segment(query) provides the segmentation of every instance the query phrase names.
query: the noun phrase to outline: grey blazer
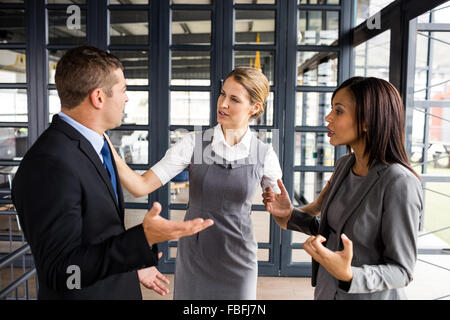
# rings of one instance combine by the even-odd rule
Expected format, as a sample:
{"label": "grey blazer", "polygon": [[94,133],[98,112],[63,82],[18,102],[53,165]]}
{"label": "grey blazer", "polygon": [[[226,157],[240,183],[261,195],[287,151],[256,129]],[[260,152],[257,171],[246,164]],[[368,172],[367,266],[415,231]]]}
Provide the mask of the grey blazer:
{"label": "grey blazer", "polygon": [[[362,187],[346,213],[342,218],[336,231],[338,239],[334,245],[333,251],[342,250],[343,246],[340,236],[344,232],[353,243],[353,255],[352,264],[353,278],[350,285],[333,278],[335,282],[326,285],[328,293],[324,296],[314,295],[316,299],[366,299],[407,299],[403,289],[412,279],[413,271],[417,258],[417,238],[419,219],[423,209],[422,190],[420,181],[407,169],[400,164],[385,165],[377,162],[369,171],[366,184]],[[322,204],[321,217],[311,216],[295,208],[287,225],[288,229],[302,232],[311,235],[322,234],[327,240],[330,233],[330,228],[327,222],[327,216],[334,213],[330,203],[343,180],[349,172],[355,161],[355,156],[351,154],[342,157],[336,162],[333,179]],[[317,275],[319,264],[312,260],[312,286],[316,286]]]}

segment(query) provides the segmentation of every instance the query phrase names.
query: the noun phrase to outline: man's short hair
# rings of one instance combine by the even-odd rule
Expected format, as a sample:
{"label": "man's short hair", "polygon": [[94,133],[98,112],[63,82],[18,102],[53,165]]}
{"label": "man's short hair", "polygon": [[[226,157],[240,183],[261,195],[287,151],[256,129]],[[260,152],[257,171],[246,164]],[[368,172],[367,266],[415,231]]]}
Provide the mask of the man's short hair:
{"label": "man's short hair", "polygon": [[101,88],[108,96],[112,96],[112,88],[118,81],[117,77],[112,73],[119,68],[123,70],[122,64],[118,58],[107,52],[92,46],[79,46],[66,52],[59,61],[56,68],[55,81],[56,86],[62,107],[69,109],[76,107],[96,88]]}

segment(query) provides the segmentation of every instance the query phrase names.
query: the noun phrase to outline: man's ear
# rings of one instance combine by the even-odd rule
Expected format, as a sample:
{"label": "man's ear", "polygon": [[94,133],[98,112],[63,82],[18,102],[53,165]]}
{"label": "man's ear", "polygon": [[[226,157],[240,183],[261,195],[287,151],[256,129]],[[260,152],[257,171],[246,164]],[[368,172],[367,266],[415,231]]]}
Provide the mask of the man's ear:
{"label": "man's ear", "polygon": [[89,95],[89,99],[91,103],[96,109],[100,109],[103,107],[104,99],[103,91],[99,88],[95,88]]}

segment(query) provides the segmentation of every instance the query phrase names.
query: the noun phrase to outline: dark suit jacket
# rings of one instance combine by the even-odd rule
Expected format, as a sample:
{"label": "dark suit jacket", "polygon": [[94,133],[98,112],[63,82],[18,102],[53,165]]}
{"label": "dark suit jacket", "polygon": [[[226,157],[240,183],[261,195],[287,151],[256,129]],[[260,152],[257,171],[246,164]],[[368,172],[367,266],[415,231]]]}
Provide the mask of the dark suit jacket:
{"label": "dark suit jacket", "polygon": [[[148,245],[141,224],[125,231],[124,222],[124,201],[119,179],[117,188],[119,199],[117,203],[109,176],[100,159],[89,141],[74,128],[55,115],[50,126],[38,139],[24,157],[13,181],[12,196],[24,234],[30,245],[37,271],[39,283],[38,299],[142,299],[139,281],[136,270],[157,264],[157,247]],[[68,289],[67,280],[72,283],[74,272],[67,268],[72,265],[79,266],[81,281],[81,289]],[[117,178],[117,170],[114,163]]]}

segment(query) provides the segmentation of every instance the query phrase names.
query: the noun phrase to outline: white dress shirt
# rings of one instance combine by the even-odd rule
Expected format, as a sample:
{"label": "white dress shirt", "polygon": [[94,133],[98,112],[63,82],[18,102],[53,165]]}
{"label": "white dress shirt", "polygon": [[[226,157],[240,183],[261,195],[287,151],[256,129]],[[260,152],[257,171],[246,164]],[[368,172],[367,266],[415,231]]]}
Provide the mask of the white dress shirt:
{"label": "white dress shirt", "polygon": [[103,135],[101,135],[93,130],[83,125],[66,114],[60,111],[58,114],[59,117],[74,128],[84,136],[92,145],[103,164],[103,157],[101,154],[101,150],[103,147],[105,139]]}
{"label": "white dress shirt", "polygon": [[[163,185],[170,181],[174,177],[185,169],[191,163],[191,159],[194,151],[195,141],[194,133],[190,133],[185,136],[168,150],[163,158],[150,169],[158,176]],[[249,156],[251,141],[254,134],[249,127],[240,142],[231,147],[227,142],[224,137],[220,123],[214,127],[213,139],[211,145],[212,151],[227,161],[234,161],[245,158]],[[264,159],[264,166],[263,177],[261,181],[261,186],[263,191],[267,187],[271,187],[275,193],[280,193],[277,183],[277,179],[281,179],[282,173],[278,158],[271,145]]]}

